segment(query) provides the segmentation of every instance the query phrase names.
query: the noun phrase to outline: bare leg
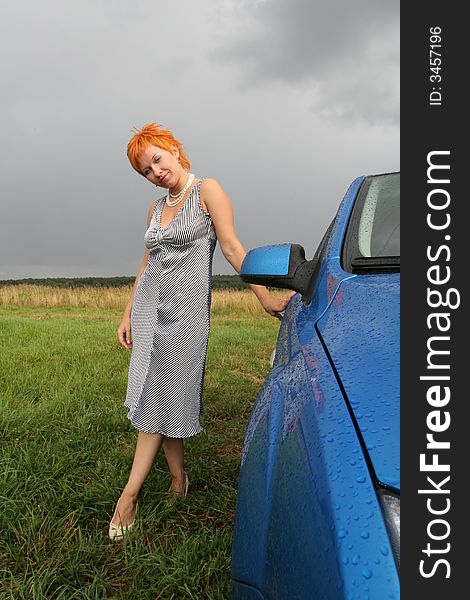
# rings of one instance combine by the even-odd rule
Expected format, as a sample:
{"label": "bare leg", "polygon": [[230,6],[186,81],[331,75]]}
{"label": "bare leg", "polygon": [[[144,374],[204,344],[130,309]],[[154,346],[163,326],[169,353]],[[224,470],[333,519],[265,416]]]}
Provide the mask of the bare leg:
{"label": "bare leg", "polygon": [[165,439],[163,435],[159,434],[150,434],[143,432],[139,432],[136,447],[132,468],[126,485],[120,497],[116,511],[112,523],[125,525],[129,523],[133,522],[135,509],[139,492],[153,465],[157,454],[161,447]]}
{"label": "bare leg", "polygon": [[171,490],[178,493],[183,493],[185,486],[184,461],[184,452],[183,439],[177,438],[165,437],[163,444],[163,448],[165,455],[172,477]]}

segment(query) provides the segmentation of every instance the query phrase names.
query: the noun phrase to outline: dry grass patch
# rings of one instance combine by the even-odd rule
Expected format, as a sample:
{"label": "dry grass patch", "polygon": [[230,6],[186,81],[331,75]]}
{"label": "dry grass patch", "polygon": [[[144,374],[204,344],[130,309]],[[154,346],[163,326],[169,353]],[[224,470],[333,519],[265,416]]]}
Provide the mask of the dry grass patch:
{"label": "dry grass patch", "polygon": [[[75,289],[64,287],[48,286],[27,284],[0,286],[0,306],[7,307],[35,307],[54,308],[58,307],[91,308],[124,309],[129,299],[132,288],[131,286],[116,287],[80,287]],[[249,290],[244,291],[225,289],[217,289],[212,291],[212,312],[242,312],[248,314],[254,314],[264,312],[255,295]],[[285,295],[285,292],[275,290],[272,293],[281,297]],[[47,318],[46,314],[36,315],[38,319]]]}

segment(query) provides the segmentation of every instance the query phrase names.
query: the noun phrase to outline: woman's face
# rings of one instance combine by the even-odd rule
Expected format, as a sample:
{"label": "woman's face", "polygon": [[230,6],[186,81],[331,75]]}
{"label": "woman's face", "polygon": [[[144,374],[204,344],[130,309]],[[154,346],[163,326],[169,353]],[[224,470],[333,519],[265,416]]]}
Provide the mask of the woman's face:
{"label": "woman's face", "polygon": [[178,162],[179,152],[177,148],[172,152],[163,149],[152,145],[144,149],[138,160],[138,163],[142,174],[152,183],[158,186],[168,189],[172,189],[177,185],[182,173],[182,165]]}

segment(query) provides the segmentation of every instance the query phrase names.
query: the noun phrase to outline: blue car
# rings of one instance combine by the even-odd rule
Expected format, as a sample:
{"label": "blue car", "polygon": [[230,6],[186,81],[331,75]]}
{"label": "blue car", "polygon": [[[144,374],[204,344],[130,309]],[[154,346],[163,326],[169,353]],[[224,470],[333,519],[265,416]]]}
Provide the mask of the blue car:
{"label": "blue car", "polygon": [[399,172],[357,178],[351,184],[313,259],[307,262],[304,250],[299,244],[283,244],[253,249],[246,256],[240,274],[244,281],[295,290],[282,319],[272,366],[259,392],[246,432],[239,478],[232,555],[232,599],[237,600],[283,599],[372,600],[399,599],[400,521],[399,392]]}

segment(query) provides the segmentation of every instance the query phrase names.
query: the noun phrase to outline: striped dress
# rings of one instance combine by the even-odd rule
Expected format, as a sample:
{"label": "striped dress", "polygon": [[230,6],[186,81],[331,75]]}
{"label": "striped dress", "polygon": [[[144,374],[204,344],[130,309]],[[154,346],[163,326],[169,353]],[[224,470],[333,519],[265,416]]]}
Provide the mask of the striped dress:
{"label": "striped dress", "polygon": [[202,394],[210,321],[212,259],[217,240],[216,234],[210,215],[204,212],[200,203],[200,180],[194,186],[173,219],[164,230],[159,226],[166,197],[157,200],[144,240],[149,252],[148,262],[137,283],[131,313],[132,347],[125,404],[131,424],[140,431],[178,438],[193,436],[203,430],[198,419],[204,410]]}

